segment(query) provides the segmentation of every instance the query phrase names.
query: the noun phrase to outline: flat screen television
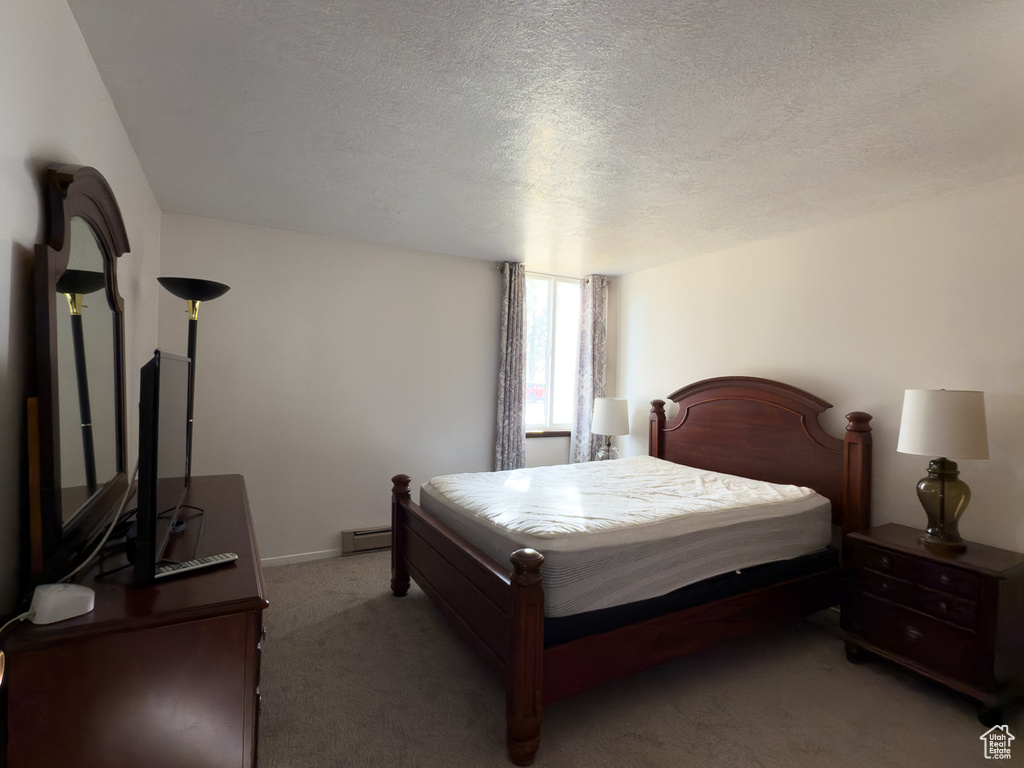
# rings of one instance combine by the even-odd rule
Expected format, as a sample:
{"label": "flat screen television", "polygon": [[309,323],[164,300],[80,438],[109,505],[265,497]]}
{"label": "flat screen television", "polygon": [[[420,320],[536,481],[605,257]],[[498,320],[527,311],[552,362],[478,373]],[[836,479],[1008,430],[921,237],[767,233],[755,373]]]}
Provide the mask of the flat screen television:
{"label": "flat screen television", "polygon": [[189,463],[187,438],[189,359],[156,350],[153,357],[140,371],[139,456],[137,510],[137,535],[134,548],[134,579],[137,586],[153,583],[157,566],[163,558],[170,536],[176,525],[189,483]]}

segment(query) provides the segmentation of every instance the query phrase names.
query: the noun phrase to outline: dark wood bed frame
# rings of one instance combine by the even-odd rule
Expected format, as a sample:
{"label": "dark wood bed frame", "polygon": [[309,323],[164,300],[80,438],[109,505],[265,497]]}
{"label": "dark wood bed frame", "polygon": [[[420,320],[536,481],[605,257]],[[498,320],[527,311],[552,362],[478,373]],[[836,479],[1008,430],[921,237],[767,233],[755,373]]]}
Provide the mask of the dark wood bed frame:
{"label": "dark wood bed frame", "polygon": [[[712,646],[721,641],[792,620],[839,603],[841,566],[554,646],[544,648],[543,554],[527,548],[510,553],[510,565],[499,563],[459,536],[411,500],[409,476],[393,477],[393,530],[391,588],[395,596],[406,595],[412,577],[462,636],[499,674],[506,689],[507,746],[510,759],[521,766],[531,764],[539,745],[542,706],[600,684]],[[831,500],[834,530],[843,534],[868,528],[870,519],[871,416],[862,412],[848,413],[845,440],[828,435],[819,424],[819,416],[832,405],[790,385],[749,377],[724,377],[698,382],[674,392],[669,399],[679,404],[679,414],[667,420],[664,400],[652,401],[649,454],[676,463],[769,481],[811,487]]]}

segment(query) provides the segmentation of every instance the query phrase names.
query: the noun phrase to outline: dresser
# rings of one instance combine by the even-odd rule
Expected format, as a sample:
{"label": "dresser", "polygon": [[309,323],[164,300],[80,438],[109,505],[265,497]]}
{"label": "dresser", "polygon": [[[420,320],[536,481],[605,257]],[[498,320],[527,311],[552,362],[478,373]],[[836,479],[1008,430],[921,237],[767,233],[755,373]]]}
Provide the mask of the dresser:
{"label": "dresser", "polygon": [[[20,624],[6,640],[8,713],[8,768],[55,768],[59,766],[232,768],[255,767],[258,729],[260,657],[263,633],[262,611],[268,604],[243,478],[237,475],[193,477],[186,503],[199,509],[184,510],[185,530],[172,538],[167,557],[182,560],[225,552],[237,553],[237,562],[163,580],[144,588],[131,587],[131,567],[100,579],[95,568],[80,581],[96,591],[94,611],[53,625]],[[117,557],[102,563],[107,570],[119,566]]]}
{"label": "dresser", "polygon": [[987,725],[1002,723],[1004,704],[1024,693],[1024,555],[971,542],[963,553],[945,553],[918,543],[919,530],[891,523],[846,536],[846,554],[849,574],[843,598],[841,620],[849,660],[859,662],[874,654],[891,660],[978,700],[984,706],[978,718]]}

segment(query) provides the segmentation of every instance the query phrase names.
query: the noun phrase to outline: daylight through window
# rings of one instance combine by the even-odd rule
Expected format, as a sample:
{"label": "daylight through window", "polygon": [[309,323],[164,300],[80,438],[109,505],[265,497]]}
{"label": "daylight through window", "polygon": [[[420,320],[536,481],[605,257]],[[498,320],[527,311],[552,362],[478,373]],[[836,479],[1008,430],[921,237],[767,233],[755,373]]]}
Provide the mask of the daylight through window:
{"label": "daylight through window", "polygon": [[525,421],[527,430],[552,429],[569,429],[573,420],[576,383],[577,352],[581,289],[579,280],[527,273],[526,278],[526,350],[524,392]]}

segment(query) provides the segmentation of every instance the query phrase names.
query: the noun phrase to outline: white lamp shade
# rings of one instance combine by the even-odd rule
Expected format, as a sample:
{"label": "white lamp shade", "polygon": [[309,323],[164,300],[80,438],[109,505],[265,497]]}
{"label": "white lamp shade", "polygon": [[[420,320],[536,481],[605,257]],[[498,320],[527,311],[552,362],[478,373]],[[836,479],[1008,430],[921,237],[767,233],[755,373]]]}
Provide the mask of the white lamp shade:
{"label": "white lamp shade", "polygon": [[939,390],[926,390],[912,389],[905,392],[897,451],[903,453],[955,459],[988,459],[989,455],[984,399],[984,393],[979,391]]}
{"label": "white lamp shade", "polygon": [[604,398],[596,398],[594,402],[594,409],[591,430],[591,434],[608,435],[624,435],[629,434],[628,412],[628,403],[626,399]]}

